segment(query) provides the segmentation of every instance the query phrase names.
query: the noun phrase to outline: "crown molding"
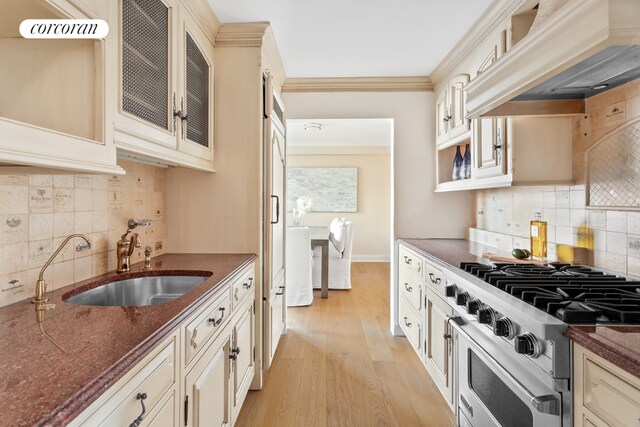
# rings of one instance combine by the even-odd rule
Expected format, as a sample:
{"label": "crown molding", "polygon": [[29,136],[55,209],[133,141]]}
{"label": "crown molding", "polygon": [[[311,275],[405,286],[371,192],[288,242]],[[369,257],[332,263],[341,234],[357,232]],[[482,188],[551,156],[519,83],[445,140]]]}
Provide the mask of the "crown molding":
{"label": "crown molding", "polygon": [[286,73],[275,38],[272,27],[270,26],[266,29],[263,41],[263,52],[261,64],[264,69],[269,69],[274,79],[274,88],[277,93],[280,93],[283,84],[286,79]]}
{"label": "crown molding", "polygon": [[501,23],[515,13],[526,3],[530,3],[532,0],[494,0],[491,4],[475,23],[468,30],[435,68],[430,75],[435,86],[439,86],[442,80],[450,75],[455,71],[455,67],[459,64],[475,50],[498,26]]}
{"label": "crown molding", "polygon": [[265,34],[270,25],[268,22],[259,22],[255,23],[238,23],[222,24],[218,31],[215,42],[215,47],[262,47]]}
{"label": "crown molding", "polygon": [[433,84],[430,78],[426,76],[419,76],[415,77],[356,77],[308,78],[290,78],[285,81],[281,92],[398,92],[433,91]]}
{"label": "crown molding", "polygon": [[190,14],[205,31],[208,38],[213,42],[221,26],[220,22],[215,12],[206,0],[191,0],[183,1],[182,5],[188,9]]}

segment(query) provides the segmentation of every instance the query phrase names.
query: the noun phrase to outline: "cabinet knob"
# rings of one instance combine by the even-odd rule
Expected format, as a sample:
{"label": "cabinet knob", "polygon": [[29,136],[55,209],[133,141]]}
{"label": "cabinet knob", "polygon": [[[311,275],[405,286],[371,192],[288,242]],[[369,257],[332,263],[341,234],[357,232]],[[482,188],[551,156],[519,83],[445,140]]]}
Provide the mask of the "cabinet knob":
{"label": "cabinet knob", "polygon": [[408,285],[409,284],[405,282],[404,284],[405,288],[408,292],[412,292],[413,287],[412,289],[412,287]]}
{"label": "cabinet knob", "polygon": [[409,327],[411,327],[412,323],[407,321],[407,317],[404,317],[404,321],[406,326]]}

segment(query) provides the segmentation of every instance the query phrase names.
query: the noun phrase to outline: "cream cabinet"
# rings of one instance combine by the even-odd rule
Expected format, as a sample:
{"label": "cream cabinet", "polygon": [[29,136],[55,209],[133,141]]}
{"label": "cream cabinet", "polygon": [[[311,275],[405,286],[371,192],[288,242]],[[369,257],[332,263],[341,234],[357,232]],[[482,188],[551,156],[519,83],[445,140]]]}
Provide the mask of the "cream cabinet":
{"label": "cream cabinet", "polygon": [[[485,117],[469,120],[463,114],[467,113],[465,91],[479,76],[489,72],[505,55],[512,44],[518,41],[531,23],[531,15],[527,14],[512,21],[510,17],[500,23],[463,58],[458,63],[450,65],[450,71],[436,82],[436,191],[441,192],[517,186],[548,185],[569,185],[573,183],[573,159],[572,148],[573,132],[572,117],[496,117]],[[463,156],[468,145],[470,152],[471,164],[470,179],[453,180],[454,160],[458,149]]]}
{"label": "cream cabinet", "polygon": [[448,318],[453,316],[453,309],[437,293],[430,289],[427,289],[426,296],[425,319],[425,363],[432,378],[450,406],[453,406],[453,341],[451,328],[448,323]]}
{"label": "cream cabinet", "polygon": [[231,358],[232,362],[231,367],[231,414],[233,423],[237,418],[254,376],[255,372],[255,316],[254,303],[253,299],[248,299],[248,304],[237,314],[238,318],[234,323],[231,333]]}
{"label": "cream cabinet", "polygon": [[188,427],[197,426],[222,426],[231,425],[230,412],[230,391],[229,386],[230,364],[230,338],[227,327],[208,347],[202,356],[191,370],[185,376],[184,425]]}
{"label": "cream cabinet", "polygon": [[70,426],[101,426],[130,425],[136,421],[142,426],[160,427],[169,426],[231,426],[239,414],[255,372],[255,286],[251,292],[245,292],[232,306],[230,296],[232,289],[248,288],[242,285],[255,277],[255,263],[251,263],[231,281],[218,290],[170,336],[72,422]]}
{"label": "cream cabinet", "polygon": [[424,301],[423,303],[424,282],[423,271],[425,263],[424,259],[413,251],[402,245],[398,245],[398,272],[399,302],[399,324],[407,339],[422,360],[424,356],[423,339],[424,334],[423,315]]}
{"label": "cream cabinet", "polygon": [[0,165],[23,165],[83,172],[118,174],[125,173],[116,163],[116,153],[107,124],[110,120],[110,114],[105,108],[106,93],[104,68],[106,59],[105,46],[114,37],[110,34],[105,40],[25,39],[20,36],[18,29],[22,20],[34,18],[49,19],[88,18],[93,16],[84,13],[85,9],[78,8],[77,3],[63,0],[26,0],[12,3],[3,9],[2,24],[0,31],[0,51],[2,55],[0,66]]}
{"label": "cream cabinet", "polygon": [[616,366],[590,351],[579,345],[574,343],[573,347],[574,391],[574,423],[575,427],[590,426],[602,427],[607,426],[618,427],[638,425],[640,418],[640,379]]}
{"label": "cream cabinet", "polygon": [[437,98],[436,105],[436,127],[437,131],[436,140],[438,145],[453,144],[459,141],[469,138],[470,122],[466,117],[466,94],[464,90],[465,85],[469,82],[470,78],[469,74],[461,74],[451,78],[446,85],[441,91]]}
{"label": "cream cabinet", "polygon": [[117,99],[113,99],[114,117],[114,141],[118,150],[135,157],[141,157],[162,163],[213,171],[213,91],[214,87],[213,48],[213,35],[199,23],[208,17],[193,14],[190,7],[191,1],[165,0],[120,0],[111,15],[112,28],[117,31],[117,42],[110,47],[116,51],[107,70],[118,78],[112,82]]}
{"label": "cream cabinet", "polygon": [[502,118],[489,118],[485,119],[473,119],[473,129],[472,162],[474,178],[484,178],[505,175],[507,172],[505,154],[507,151],[507,144],[506,119]]}
{"label": "cream cabinet", "polygon": [[[73,421],[69,426],[112,426],[117,425],[128,426],[138,420],[146,420],[144,425],[155,426],[168,425],[173,426],[178,425],[178,387],[177,380],[179,371],[178,350],[179,339],[178,334],[174,334],[129,372],[114,386],[89,407],[86,411]],[[157,417],[161,413],[169,417]]]}
{"label": "cream cabinet", "polygon": [[453,309],[445,300],[445,289],[446,281],[441,270],[438,266],[403,243],[399,243],[397,251],[398,278],[398,318],[399,326],[414,350],[419,356],[427,371],[442,394],[449,406],[453,408],[454,403],[453,394],[453,368],[454,359],[452,331],[447,319],[453,315]]}

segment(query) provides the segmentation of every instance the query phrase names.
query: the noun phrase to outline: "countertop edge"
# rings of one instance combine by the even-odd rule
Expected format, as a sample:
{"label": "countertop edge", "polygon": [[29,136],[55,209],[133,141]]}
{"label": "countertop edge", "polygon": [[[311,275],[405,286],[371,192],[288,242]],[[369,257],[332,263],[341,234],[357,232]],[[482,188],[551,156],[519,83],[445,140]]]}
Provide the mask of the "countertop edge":
{"label": "countertop edge", "polygon": [[565,336],[570,339],[576,344],[581,346],[628,373],[640,379],[640,359],[629,354],[626,354],[613,346],[609,345],[602,339],[593,338],[590,334],[581,331],[579,326],[569,326],[565,331]]}
{"label": "countertop edge", "polygon": [[140,362],[168,336],[172,333],[194,312],[207,300],[221,288],[227,285],[240,271],[258,258],[254,253],[250,258],[240,265],[217,284],[184,309],[162,327],[150,335],[138,345],[104,371],[90,383],[80,389],[55,409],[45,418],[40,420],[37,424],[42,426],[63,424],[76,418],[105,392],[114,385],[132,368]]}

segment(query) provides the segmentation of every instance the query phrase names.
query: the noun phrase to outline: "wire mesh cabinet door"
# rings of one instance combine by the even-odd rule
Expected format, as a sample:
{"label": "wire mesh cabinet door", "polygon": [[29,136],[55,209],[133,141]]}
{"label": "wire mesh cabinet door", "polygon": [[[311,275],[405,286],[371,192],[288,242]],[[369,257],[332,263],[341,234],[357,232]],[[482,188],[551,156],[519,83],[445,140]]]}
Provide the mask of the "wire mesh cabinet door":
{"label": "wire mesh cabinet door", "polygon": [[171,148],[176,148],[176,125],[173,106],[175,86],[175,78],[173,54],[174,50],[174,29],[177,13],[177,5],[171,0],[121,0],[120,5],[121,26],[120,37],[120,71],[119,112],[116,122],[115,129],[130,135],[145,135],[144,139]]}
{"label": "wire mesh cabinet door", "polygon": [[181,93],[178,107],[182,113],[178,126],[178,149],[183,152],[207,160],[212,160],[213,154],[213,107],[214,103],[213,94],[214,81],[213,64],[213,44],[206,36],[185,8],[181,8],[180,24],[181,44],[179,51],[181,53],[179,78],[181,87]]}

